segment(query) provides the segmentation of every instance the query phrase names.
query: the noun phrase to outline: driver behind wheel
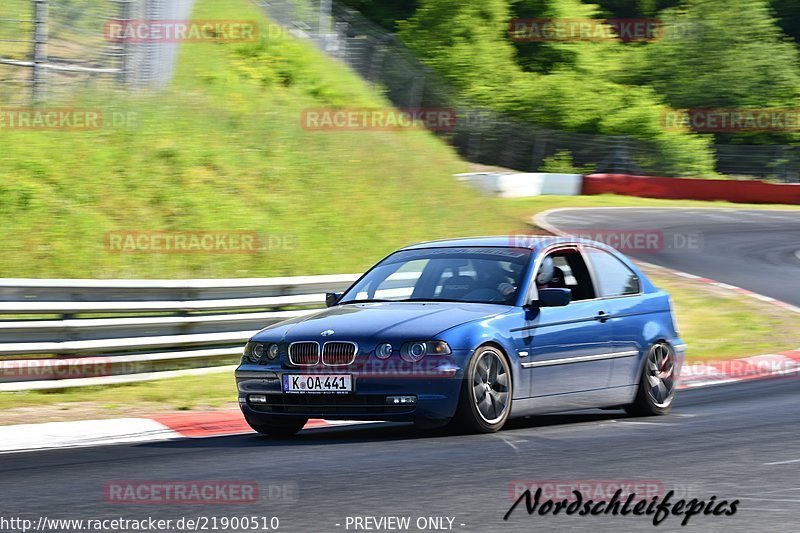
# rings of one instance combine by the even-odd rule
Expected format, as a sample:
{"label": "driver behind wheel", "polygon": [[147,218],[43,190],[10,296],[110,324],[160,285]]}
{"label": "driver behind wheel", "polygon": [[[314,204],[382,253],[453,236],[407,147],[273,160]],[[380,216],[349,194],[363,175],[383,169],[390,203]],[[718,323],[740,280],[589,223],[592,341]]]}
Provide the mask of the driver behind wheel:
{"label": "driver behind wheel", "polygon": [[488,288],[490,287],[497,291],[503,298],[507,299],[514,294],[517,289],[515,281],[521,268],[521,266],[512,263],[510,266],[511,270],[507,270],[493,262],[482,262],[477,273],[480,286]]}

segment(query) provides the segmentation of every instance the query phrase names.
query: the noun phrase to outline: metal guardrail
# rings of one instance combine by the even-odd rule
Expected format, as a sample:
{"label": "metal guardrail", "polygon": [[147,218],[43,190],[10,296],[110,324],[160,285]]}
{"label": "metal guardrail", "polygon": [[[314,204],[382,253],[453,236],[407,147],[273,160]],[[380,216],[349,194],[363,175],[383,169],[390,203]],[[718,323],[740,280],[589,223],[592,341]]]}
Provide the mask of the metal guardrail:
{"label": "metal guardrail", "polygon": [[50,389],[139,381],[227,370],[240,359],[243,343],[257,331],[273,323],[310,313],[324,305],[324,292],[343,290],[359,277],[355,274],[342,275],[214,280],[84,280],[0,279],[0,335],[0,391]]}

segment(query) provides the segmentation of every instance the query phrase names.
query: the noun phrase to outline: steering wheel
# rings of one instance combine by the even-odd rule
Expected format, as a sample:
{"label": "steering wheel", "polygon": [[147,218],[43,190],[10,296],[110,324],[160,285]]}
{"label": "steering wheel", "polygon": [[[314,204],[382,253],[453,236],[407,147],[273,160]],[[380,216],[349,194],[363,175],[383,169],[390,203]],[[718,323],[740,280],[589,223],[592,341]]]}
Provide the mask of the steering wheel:
{"label": "steering wheel", "polygon": [[481,288],[472,291],[464,295],[463,299],[468,300],[487,301],[491,302],[500,301],[504,301],[508,298],[502,294],[499,290],[491,288]]}

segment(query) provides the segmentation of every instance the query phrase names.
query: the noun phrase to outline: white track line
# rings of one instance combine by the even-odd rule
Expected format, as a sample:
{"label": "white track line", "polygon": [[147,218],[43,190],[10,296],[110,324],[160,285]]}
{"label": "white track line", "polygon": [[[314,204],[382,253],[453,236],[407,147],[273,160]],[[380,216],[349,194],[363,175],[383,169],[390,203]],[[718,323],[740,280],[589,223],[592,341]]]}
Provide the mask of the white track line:
{"label": "white track line", "polygon": [[776,465],[780,465],[787,464],[796,463],[800,462],[800,459],[792,459],[794,460],[790,460],[774,462],[763,463],[763,465],[771,466]]}

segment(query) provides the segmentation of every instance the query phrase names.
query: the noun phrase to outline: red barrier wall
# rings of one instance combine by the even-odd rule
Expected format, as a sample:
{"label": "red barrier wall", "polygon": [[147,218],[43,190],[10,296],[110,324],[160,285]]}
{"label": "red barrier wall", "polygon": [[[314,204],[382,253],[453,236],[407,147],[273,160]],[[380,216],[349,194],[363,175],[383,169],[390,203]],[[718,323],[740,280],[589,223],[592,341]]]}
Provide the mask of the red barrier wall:
{"label": "red barrier wall", "polygon": [[632,196],[669,199],[722,200],[740,203],[763,203],[800,204],[800,184],[776,184],[753,180],[718,180],[691,178],[671,178],[629,175],[623,174],[594,174],[583,177],[582,194],[587,195],[610,193]]}

